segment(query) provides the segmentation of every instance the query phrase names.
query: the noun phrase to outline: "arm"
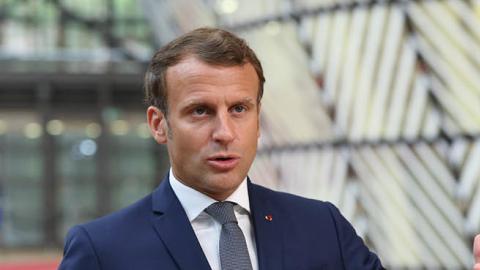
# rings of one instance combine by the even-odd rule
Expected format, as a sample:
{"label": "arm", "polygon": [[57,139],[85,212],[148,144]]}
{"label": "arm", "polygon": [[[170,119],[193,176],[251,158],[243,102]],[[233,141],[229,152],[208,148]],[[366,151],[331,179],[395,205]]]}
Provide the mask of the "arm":
{"label": "arm", "polygon": [[341,250],[341,254],[345,269],[366,269],[370,270],[373,269],[384,269],[377,255],[370,251],[361,238],[356,233],[351,224],[345,219],[334,205],[329,204],[330,213],[335,223],[339,243]]}
{"label": "arm", "polygon": [[473,270],[480,270],[480,234],[476,236],[474,240],[473,251],[474,256],[475,260],[475,262]]}
{"label": "arm", "polygon": [[90,238],[87,232],[83,227],[79,226],[74,226],[69,232],[66,239],[64,250],[64,256],[58,270],[83,270],[87,269],[92,270],[99,270],[101,269],[98,258],[93,246]]}

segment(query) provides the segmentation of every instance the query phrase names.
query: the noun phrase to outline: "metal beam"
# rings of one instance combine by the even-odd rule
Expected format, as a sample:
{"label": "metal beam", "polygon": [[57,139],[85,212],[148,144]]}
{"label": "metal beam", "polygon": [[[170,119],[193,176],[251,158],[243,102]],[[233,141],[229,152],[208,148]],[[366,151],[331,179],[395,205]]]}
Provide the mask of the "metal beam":
{"label": "metal beam", "polygon": [[[44,132],[42,139],[43,165],[43,215],[44,219],[43,230],[45,239],[44,243],[48,246],[57,246],[59,242],[57,236],[58,219],[57,202],[57,196],[58,184],[56,170],[56,155],[55,138],[47,132]],[[51,117],[51,108],[50,104],[51,94],[51,88],[49,84],[43,83],[38,85],[36,90],[38,97],[38,104],[43,130],[46,131],[47,124]]]}

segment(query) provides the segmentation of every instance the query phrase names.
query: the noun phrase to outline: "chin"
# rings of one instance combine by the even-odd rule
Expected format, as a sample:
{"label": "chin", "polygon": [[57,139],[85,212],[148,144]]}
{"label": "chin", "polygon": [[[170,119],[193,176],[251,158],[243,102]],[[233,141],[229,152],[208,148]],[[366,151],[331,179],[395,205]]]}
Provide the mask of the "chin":
{"label": "chin", "polygon": [[211,184],[219,189],[227,189],[225,190],[235,189],[240,185],[243,180],[243,178],[241,179],[234,179],[226,177],[227,178],[221,177],[223,178],[217,179],[212,181]]}
{"label": "chin", "polygon": [[224,176],[213,179],[211,179],[207,184],[213,192],[214,193],[229,193],[234,191],[242,182],[244,178],[242,178],[238,179],[236,176],[237,179],[231,179],[234,178],[235,177],[233,177]]}

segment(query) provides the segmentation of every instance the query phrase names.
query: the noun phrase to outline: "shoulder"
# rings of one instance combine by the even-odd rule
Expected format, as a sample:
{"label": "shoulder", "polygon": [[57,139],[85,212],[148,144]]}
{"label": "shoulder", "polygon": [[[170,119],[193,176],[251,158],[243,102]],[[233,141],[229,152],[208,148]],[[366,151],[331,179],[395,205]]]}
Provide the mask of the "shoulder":
{"label": "shoulder", "polygon": [[70,229],[65,240],[65,247],[75,244],[90,244],[88,245],[80,245],[83,246],[100,247],[106,245],[110,246],[118,241],[122,241],[122,239],[130,236],[150,225],[149,217],[152,210],[151,203],[151,195],[149,195],[144,198],[124,208],[107,215],[82,224],[76,225]]}
{"label": "shoulder", "polygon": [[256,184],[251,183],[251,195],[259,197],[271,204],[278,206],[278,208],[285,212],[295,213],[295,216],[303,214],[315,216],[321,216],[330,217],[338,212],[338,210],[332,203],[325,201],[318,200],[307,198],[289,193],[278,191],[273,190]]}
{"label": "shoulder", "polygon": [[59,268],[60,270],[67,269],[101,269],[101,258],[110,257],[105,255],[110,253],[114,254],[120,247],[127,247],[123,244],[132,241],[132,237],[137,236],[149,226],[148,215],[145,213],[151,212],[151,195],[148,196],[127,207],[89,222],[77,225],[71,228],[66,236],[64,250],[64,257]]}
{"label": "shoulder", "polygon": [[254,194],[267,199],[274,201],[278,203],[291,205],[295,207],[301,206],[299,207],[305,206],[309,208],[312,207],[316,208],[318,207],[322,208],[334,206],[329,202],[312,199],[293,194],[285,192],[280,191],[276,191],[263,186],[252,183],[250,183],[251,187],[250,191]]}
{"label": "shoulder", "polygon": [[[274,191],[270,189],[253,184],[251,184],[251,194],[255,196],[255,200],[266,203],[279,214],[283,221],[284,228],[288,228],[288,234],[284,236],[291,241],[298,243],[307,243],[305,246],[314,247],[318,250],[322,250],[329,259],[324,259],[328,262],[337,257],[345,269],[383,269],[380,261],[376,255],[369,250],[350,223],[333,204],[329,202],[305,198],[300,196],[282,192]],[[298,249],[299,255],[304,253],[304,249]],[[291,252],[296,252],[294,248],[289,248]]]}

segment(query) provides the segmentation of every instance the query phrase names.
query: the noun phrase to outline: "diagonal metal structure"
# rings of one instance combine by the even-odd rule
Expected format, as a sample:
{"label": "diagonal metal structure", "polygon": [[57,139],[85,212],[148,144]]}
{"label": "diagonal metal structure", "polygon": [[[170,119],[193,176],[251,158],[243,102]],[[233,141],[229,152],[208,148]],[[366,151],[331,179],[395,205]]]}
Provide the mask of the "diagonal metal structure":
{"label": "diagonal metal structure", "polygon": [[[138,2],[150,24],[157,44],[161,45],[180,33],[202,25],[219,25],[237,32],[248,40],[260,57],[265,69],[267,79],[265,97],[262,104],[260,150],[251,172],[251,178],[273,188],[335,203],[355,226],[357,231],[380,256],[388,269],[469,269],[472,263],[471,239],[480,229],[480,88],[480,1],[476,0],[342,0],[307,0],[219,1],[191,0],[167,1],[142,0]],[[99,32],[110,29],[108,20],[89,21],[64,6],[67,1],[51,1],[65,18]],[[127,41],[108,34],[106,43],[122,50],[121,59],[137,59],[134,52],[122,47]],[[124,82],[138,73],[111,78],[114,90],[121,90],[119,86],[135,89]],[[238,4],[234,13],[220,13],[211,5],[225,2]],[[17,78],[8,74],[3,77],[5,91]],[[131,97],[132,92],[116,91],[112,97]],[[62,76],[62,83],[85,78]],[[37,82],[38,77],[22,75],[26,82]],[[56,85],[55,77],[46,77],[52,85]],[[0,165],[11,168],[3,159]],[[57,224],[57,233],[65,224]],[[54,239],[53,232],[46,237]]]}
{"label": "diagonal metal structure", "polygon": [[[276,39],[276,47],[284,47],[271,54],[265,48],[267,70],[277,64],[290,62],[294,68],[276,69],[267,90],[273,96],[274,102],[265,101],[260,155],[255,163],[252,175],[253,179],[266,179],[264,184],[283,190],[336,203],[390,269],[467,269],[472,265],[471,239],[480,229],[480,182],[478,131],[480,127],[480,60],[480,20],[477,1],[446,0],[442,1],[398,1],[348,2],[322,6],[314,12],[293,11],[287,16],[271,16],[266,19],[238,24],[239,29],[262,55],[262,44],[268,43],[265,39]],[[305,80],[317,83],[315,87],[277,82],[283,73],[295,76],[297,82]],[[272,21],[281,29],[275,38],[267,36]],[[280,43],[288,39],[298,40],[298,45]],[[309,70],[299,67],[302,61]],[[302,76],[294,70],[307,73]]]}

